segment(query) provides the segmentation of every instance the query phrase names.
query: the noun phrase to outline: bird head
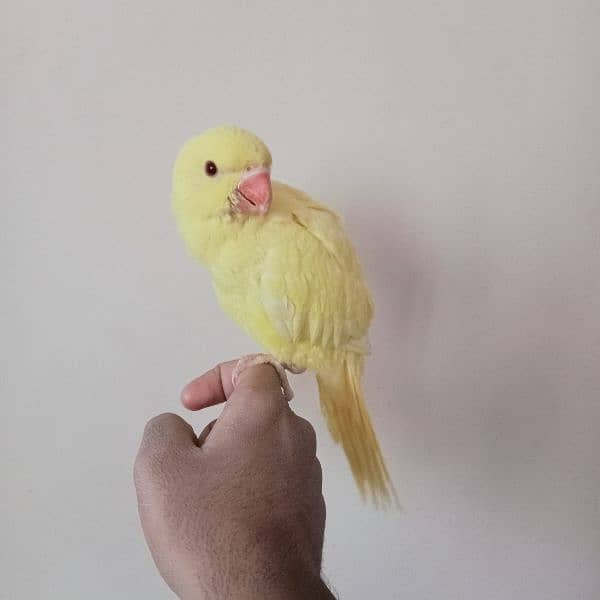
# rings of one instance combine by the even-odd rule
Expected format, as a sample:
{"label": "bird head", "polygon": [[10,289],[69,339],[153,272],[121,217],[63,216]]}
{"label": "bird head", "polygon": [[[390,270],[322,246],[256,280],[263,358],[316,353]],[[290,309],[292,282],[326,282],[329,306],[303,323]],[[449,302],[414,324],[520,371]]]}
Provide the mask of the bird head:
{"label": "bird head", "polygon": [[271,155],[265,144],[256,136],[250,132],[234,126],[223,126],[208,130],[187,142],[182,149],[175,163],[173,178],[173,208],[178,220],[202,220],[225,214],[237,214],[260,217],[267,214],[271,205],[272,193],[270,177]]}

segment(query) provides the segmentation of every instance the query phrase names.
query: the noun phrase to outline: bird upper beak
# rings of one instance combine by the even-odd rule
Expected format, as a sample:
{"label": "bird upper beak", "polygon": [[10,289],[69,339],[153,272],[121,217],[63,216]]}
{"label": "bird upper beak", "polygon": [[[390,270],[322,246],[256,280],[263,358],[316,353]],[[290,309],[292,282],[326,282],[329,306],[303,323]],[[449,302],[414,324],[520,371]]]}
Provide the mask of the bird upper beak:
{"label": "bird upper beak", "polygon": [[272,191],[269,168],[260,167],[246,171],[238,184],[237,189],[241,197],[239,202],[236,207],[238,211],[246,214],[265,215],[269,211],[272,201]]}

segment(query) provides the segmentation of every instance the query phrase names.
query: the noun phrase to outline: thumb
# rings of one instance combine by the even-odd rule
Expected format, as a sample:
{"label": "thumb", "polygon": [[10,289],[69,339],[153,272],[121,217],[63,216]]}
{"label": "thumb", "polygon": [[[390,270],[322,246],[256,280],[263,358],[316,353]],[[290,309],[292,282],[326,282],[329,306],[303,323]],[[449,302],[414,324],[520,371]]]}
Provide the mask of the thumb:
{"label": "thumb", "polygon": [[278,419],[291,414],[291,409],[282,392],[279,376],[274,368],[267,363],[249,367],[239,374],[236,385],[204,445],[209,445],[218,441],[220,436],[224,434],[230,439],[239,433],[245,434],[249,433],[258,435],[269,427]]}
{"label": "thumb", "polygon": [[236,387],[230,397],[230,400],[235,400],[239,397],[252,398],[259,395],[263,399],[267,398],[275,404],[274,408],[278,408],[289,405],[284,397],[281,386],[281,381],[275,368],[270,363],[261,363],[244,369],[238,374]]}

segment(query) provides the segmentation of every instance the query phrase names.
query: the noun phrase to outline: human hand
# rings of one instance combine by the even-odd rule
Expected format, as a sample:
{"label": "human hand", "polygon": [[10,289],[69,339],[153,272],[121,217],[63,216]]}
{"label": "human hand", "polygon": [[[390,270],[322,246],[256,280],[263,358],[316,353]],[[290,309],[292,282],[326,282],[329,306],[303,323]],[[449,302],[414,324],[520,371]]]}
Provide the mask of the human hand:
{"label": "human hand", "polygon": [[321,468],[316,456],[316,438],[311,424],[293,412],[283,398],[277,373],[269,364],[252,367],[241,373],[235,391],[230,379],[237,360],[220,365],[188,384],[182,393],[182,402],[188,409],[195,410],[227,401],[219,418],[208,425],[197,439],[191,426],[178,416],[168,413],[154,418],[147,424],[135,464],[134,473],[141,522],[148,545],[159,571],[173,591],[183,599],[241,598],[245,600],[275,598],[334,598],[320,579],[320,571],[326,507],[321,492]]}

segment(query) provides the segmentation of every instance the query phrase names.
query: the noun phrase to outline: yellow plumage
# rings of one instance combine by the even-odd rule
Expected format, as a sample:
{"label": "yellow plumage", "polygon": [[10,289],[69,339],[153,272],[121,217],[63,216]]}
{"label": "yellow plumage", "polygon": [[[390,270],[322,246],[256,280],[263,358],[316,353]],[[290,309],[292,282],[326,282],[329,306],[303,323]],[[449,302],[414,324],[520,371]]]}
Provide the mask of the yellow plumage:
{"label": "yellow plumage", "polygon": [[[236,209],[238,183],[249,169],[270,169],[271,157],[267,147],[253,134],[235,127],[221,127],[206,132],[185,145],[176,161],[173,179],[173,209],[182,235],[190,253],[211,270],[216,294],[223,309],[246,331],[282,363],[316,371],[322,409],[334,439],[342,445],[361,493],[371,495],[377,504],[386,504],[395,497],[393,489],[365,403],[360,384],[365,356],[369,351],[367,335],[373,312],[372,300],[364,282],[359,262],[337,215],[299,190],[278,182],[272,182],[272,202],[266,214],[245,214]],[[213,163],[217,172],[213,175],[207,165]]]}

